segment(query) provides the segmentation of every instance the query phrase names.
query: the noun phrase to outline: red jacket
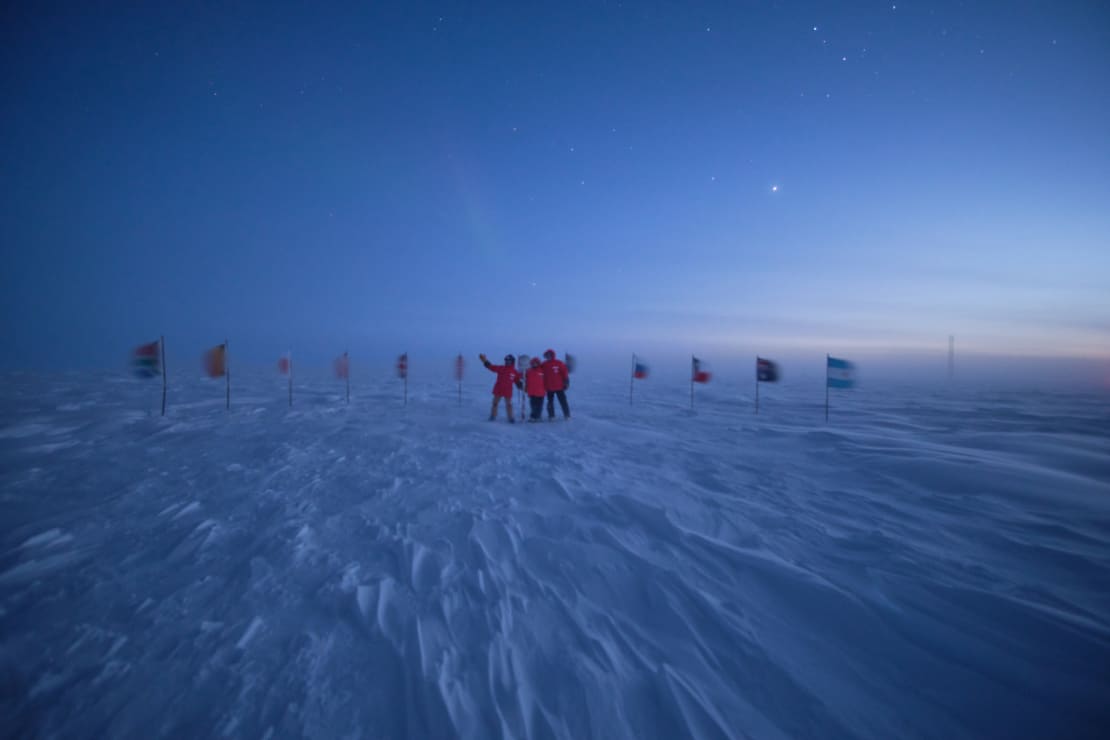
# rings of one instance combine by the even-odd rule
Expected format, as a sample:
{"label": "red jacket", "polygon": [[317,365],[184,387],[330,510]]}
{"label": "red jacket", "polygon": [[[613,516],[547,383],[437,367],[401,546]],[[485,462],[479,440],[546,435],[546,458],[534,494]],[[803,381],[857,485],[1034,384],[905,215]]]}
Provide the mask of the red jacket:
{"label": "red jacket", "polygon": [[563,390],[567,387],[568,371],[566,364],[558,359],[550,359],[542,362],[542,368],[544,373],[545,385],[547,391],[558,391]]}
{"label": "red jacket", "polygon": [[542,367],[531,367],[526,371],[525,376],[526,391],[527,395],[535,397],[541,397],[545,395],[546,388],[545,383],[545,376]]}
{"label": "red jacket", "polygon": [[497,374],[497,379],[493,388],[493,395],[511,399],[513,395],[513,385],[519,382],[521,375],[514,367],[506,365],[493,365],[487,362],[484,367]]}

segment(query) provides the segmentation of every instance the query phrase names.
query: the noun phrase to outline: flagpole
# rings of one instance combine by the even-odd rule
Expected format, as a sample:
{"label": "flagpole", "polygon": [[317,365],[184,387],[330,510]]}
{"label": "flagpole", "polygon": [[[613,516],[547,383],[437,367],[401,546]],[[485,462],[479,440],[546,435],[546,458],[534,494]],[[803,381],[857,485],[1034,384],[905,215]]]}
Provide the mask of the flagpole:
{"label": "flagpole", "polygon": [[636,356],[633,352],[632,359],[632,371],[630,375],[630,389],[629,398],[630,406],[632,405],[633,395],[633,391],[636,367]]}
{"label": "flagpole", "polygon": [[349,352],[345,349],[344,357],[346,388],[346,403],[349,404],[350,395],[349,368]]}
{"label": "flagpole", "polygon": [[[520,417],[521,421],[524,421],[526,417],[525,410],[526,400],[526,389],[522,386],[518,391],[518,402],[520,410]],[[521,379],[524,380],[524,371],[522,359],[523,355],[518,355],[517,360],[518,370],[521,375]]]}
{"label": "flagpole", "polygon": [[829,416],[829,395],[828,372],[828,364],[829,356],[827,353],[826,358],[826,387],[825,420],[827,423]]}
{"label": "flagpole", "polygon": [[759,358],[757,354],[756,376],[755,385],[755,414],[759,414]]}
{"label": "flagpole", "polygon": [[690,406],[693,410],[694,396],[694,356],[692,356],[691,365],[690,395]]}
{"label": "flagpole", "polygon": [[948,379],[950,383],[953,380],[954,376],[954,335],[950,335],[949,338],[948,367]]}
{"label": "flagpole", "polygon": [[160,348],[163,384],[162,403],[161,414],[164,418],[166,410],[167,380],[167,375],[165,358],[164,335],[160,337]]}
{"label": "flagpole", "polygon": [[456,361],[456,370],[458,385],[458,406],[461,407],[462,383],[462,365],[461,367],[462,355],[460,351]]}
{"label": "flagpole", "polygon": [[289,353],[289,383],[288,388],[289,402],[289,406],[292,407],[293,397],[293,363],[291,351]]}
{"label": "flagpole", "polygon": [[407,395],[408,375],[409,367],[408,369],[409,360],[407,352],[404,354],[405,360],[404,390],[404,401],[403,405],[407,407]]}
{"label": "flagpole", "polygon": [[229,342],[225,337],[224,353],[226,388],[226,410],[230,411],[230,372],[229,349]]}

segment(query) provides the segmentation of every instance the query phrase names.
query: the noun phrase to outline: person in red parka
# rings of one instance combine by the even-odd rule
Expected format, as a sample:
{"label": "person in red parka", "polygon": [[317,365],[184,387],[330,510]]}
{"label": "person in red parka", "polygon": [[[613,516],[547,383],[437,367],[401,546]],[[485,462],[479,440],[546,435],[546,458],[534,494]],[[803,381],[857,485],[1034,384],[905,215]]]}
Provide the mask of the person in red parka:
{"label": "person in red parka", "polygon": [[567,401],[565,391],[569,389],[569,374],[567,365],[558,359],[553,349],[547,349],[544,353],[545,360],[542,364],[546,389],[548,420],[554,420],[554,400],[557,395],[564,418],[569,420],[570,416],[569,405]]}
{"label": "person in red parka", "polygon": [[504,359],[504,365],[493,365],[484,354],[479,354],[480,358],[486,368],[498,375],[493,390],[493,401],[489,418],[490,422],[495,420],[500,398],[504,398],[509,423],[515,423],[512,406],[513,386],[522,387],[520,372],[515,367],[515,359],[513,355],[506,355]]}
{"label": "person in red parka", "polygon": [[528,396],[531,408],[530,422],[537,422],[541,419],[544,399],[546,392],[545,377],[539,358],[533,357],[530,361],[530,367],[525,373],[525,389]]}

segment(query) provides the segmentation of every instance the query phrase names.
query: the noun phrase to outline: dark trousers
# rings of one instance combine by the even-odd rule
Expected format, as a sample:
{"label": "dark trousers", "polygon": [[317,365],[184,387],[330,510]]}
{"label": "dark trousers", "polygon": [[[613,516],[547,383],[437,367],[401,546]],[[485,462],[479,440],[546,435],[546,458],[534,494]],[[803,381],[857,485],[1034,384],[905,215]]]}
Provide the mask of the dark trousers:
{"label": "dark trousers", "polygon": [[547,410],[549,418],[554,418],[554,397],[558,397],[564,418],[569,418],[570,414],[569,408],[564,389],[557,391],[547,391]]}
{"label": "dark trousers", "polygon": [[531,413],[530,418],[533,420],[539,420],[542,415],[544,396],[528,396],[531,408]]}

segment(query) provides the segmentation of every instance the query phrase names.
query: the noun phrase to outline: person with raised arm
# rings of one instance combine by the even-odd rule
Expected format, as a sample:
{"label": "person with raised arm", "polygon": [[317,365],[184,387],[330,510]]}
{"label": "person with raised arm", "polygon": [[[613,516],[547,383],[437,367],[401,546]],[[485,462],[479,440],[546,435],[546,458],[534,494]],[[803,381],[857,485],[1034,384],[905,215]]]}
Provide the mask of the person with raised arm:
{"label": "person with raised arm", "polygon": [[497,375],[493,390],[493,400],[489,420],[493,422],[496,418],[499,401],[504,398],[509,423],[515,423],[512,405],[513,386],[522,387],[520,372],[515,367],[515,357],[510,354],[505,356],[503,365],[493,365],[483,353],[478,356],[485,367]]}

